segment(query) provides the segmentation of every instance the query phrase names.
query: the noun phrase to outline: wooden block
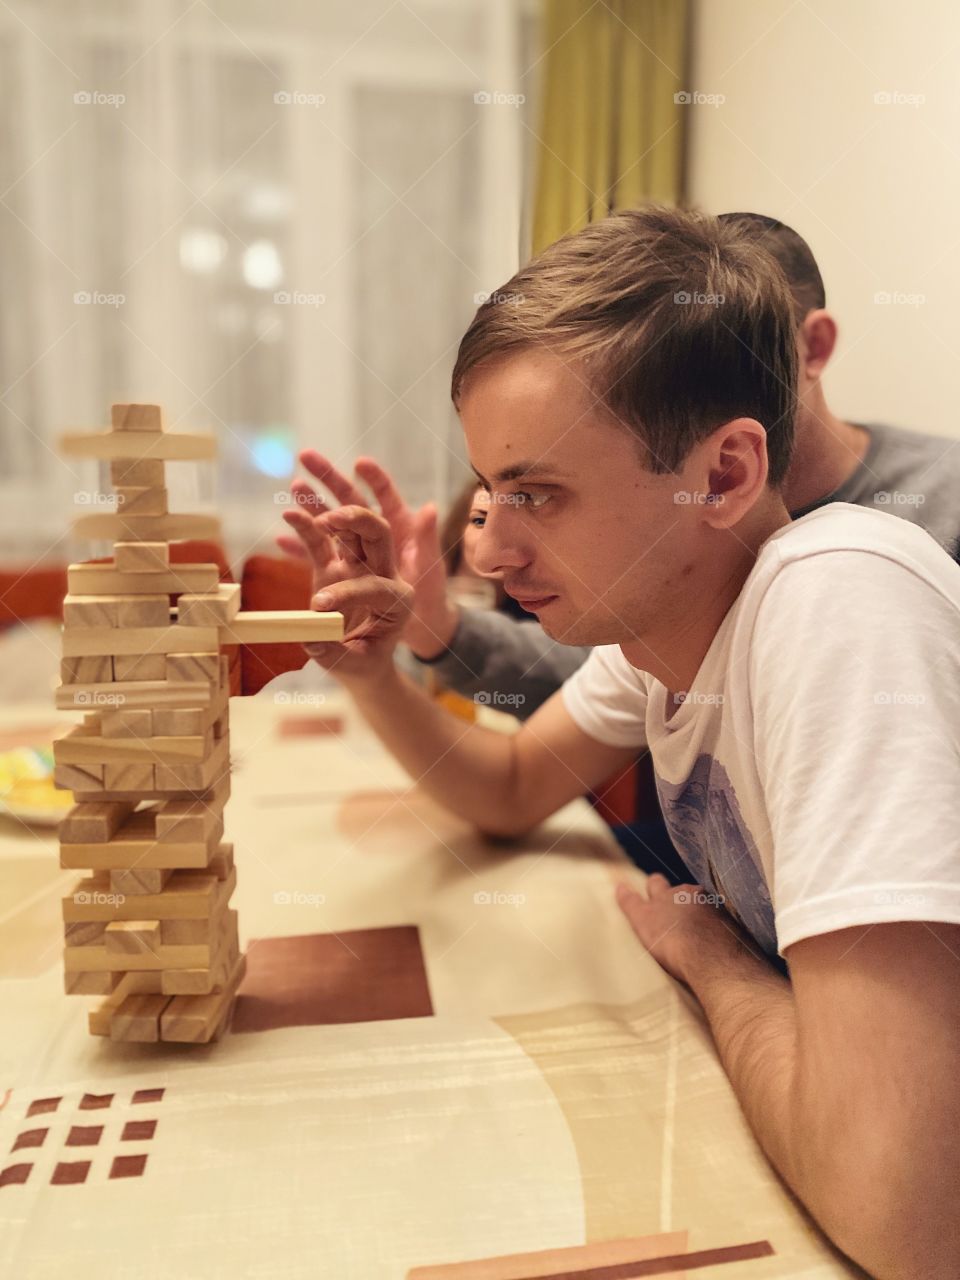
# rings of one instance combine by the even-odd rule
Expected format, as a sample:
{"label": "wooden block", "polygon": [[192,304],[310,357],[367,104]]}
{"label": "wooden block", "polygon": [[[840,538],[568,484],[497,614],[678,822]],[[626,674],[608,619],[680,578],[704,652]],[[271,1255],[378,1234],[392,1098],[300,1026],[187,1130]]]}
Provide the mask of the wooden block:
{"label": "wooden block", "polygon": [[217,681],[219,672],[219,656],[217,652],[199,650],[192,652],[179,651],[170,653],[167,658],[167,672],[169,680],[185,682],[197,682],[202,680]]}
{"label": "wooden block", "polygon": [[[114,561],[119,572],[124,573],[164,573],[169,570],[169,544],[165,541],[116,541],[114,545]],[[103,535],[104,536],[115,536],[117,529]],[[96,533],[88,536],[101,536]]]}
{"label": "wooden block", "polygon": [[208,591],[215,589],[220,574],[217,564],[175,564],[164,575],[120,573],[114,562],[104,564],[75,564],[68,567],[68,587],[72,594],[146,594]]}
{"label": "wooden block", "polygon": [[160,1018],[172,999],[166,995],[141,994],[127,996],[114,1011],[111,1019],[109,1032],[111,1040],[116,1042],[156,1043],[160,1041]]}
{"label": "wooden block", "polygon": [[170,624],[170,609],[168,594],[155,595],[138,595],[122,601],[118,607],[118,626],[122,628],[167,628]]}
{"label": "wooden block", "polygon": [[118,513],[127,516],[159,516],[168,514],[168,494],[166,488],[159,486],[119,486],[116,490]]}
{"label": "wooden block", "polygon": [[178,603],[178,618],[182,625],[215,627],[228,622],[233,619],[239,610],[241,601],[241,586],[237,583],[220,583],[216,592],[201,594],[181,594]]}
{"label": "wooden block", "polygon": [[206,1043],[212,1038],[232,1003],[245,972],[245,958],[240,956],[222,991],[200,996],[178,996],[171,1000],[161,1017],[161,1040],[194,1043]]}
{"label": "wooden block", "polygon": [[[76,518],[71,525],[75,536],[97,539],[107,539],[114,542],[164,542],[193,539],[219,539],[221,532],[220,522],[216,517],[202,514],[186,513],[170,513],[158,516],[128,515],[122,508],[117,511],[85,515]],[[118,563],[117,568],[122,572],[124,567]]]}
{"label": "wooden block", "polygon": [[123,763],[105,763],[103,779],[104,790],[112,792],[152,792],[155,788],[155,769],[153,765],[137,762]]}
{"label": "wooden block", "polygon": [[[168,969],[192,969],[209,967],[210,958],[209,947],[202,945],[173,946],[165,947],[158,944],[153,948],[136,951],[108,950],[107,946],[67,947],[64,952],[65,971],[73,973],[94,970],[124,971],[131,970],[158,972]],[[134,922],[111,922],[105,935],[110,938],[109,929],[116,924]]]}
{"label": "wooden block", "polygon": [[[221,777],[229,772],[229,739],[223,738],[216,745],[206,759],[196,763],[156,766],[156,790],[161,791],[202,791],[214,785]],[[109,779],[105,776],[105,783],[109,786]]]}
{"label": "wooden block", "polygon": [[159,432],[163,430],[162,409],[159,405],[139,404],[113,404],[111,408],[111,423],[113,431],[132,431]]}
{"label": "wooden block", "polygon": [[104,790],[104,766],[95,764],[73,765],[62,764],[55,765],[53,779],[55,788],[70,790],[76,793],[97,792]]}
{"label": "wooden block", "polygon": [[78,735],[76,728],[70,733],[52,744],[55,763],[78,764],[89,762],[109,764],[129,762],[134,763],[152,763],[170,765],[187,764],[207,758],[214,749],[214,739],[212,729],[204,735],[181,737],[107,737],[86,734]]}
{"label": "wooden block", "polygon": [[151,656],[172,653],[207,653],[217,648],[217,630],[213,628],[172,625],[160,627],[125,628],[80,628],[63,634],[63,652],[65,656],[85,656],[89,654],[110,654],[116,656]]}
{"label": "wooden block", "polygon": [[216,807],[203,801],[170,800],[157,809],[155,824],[156,836],[160,842],[188,843],[193,842],[208,843],[214,830],[219,827],[222,833],[223,823],[222,807]]}
{"label": "wooden block", "polygon": [[[155,682],[164,681],[167,675],[167,657],[162,653],[151,653],[139,655],[118,655],[113,658],[113,667],[115,682]],[[123,705],[132,705],[127,698]]]}
{"label": "wooden block", "polygon": [[165,466],[163,460],[151,459],[131,459],[113,460],[109,463],[111,484],[116,488],[129,487],[162,487],[165,481]]}
{"label": "wooden block", "polygon": [[343,615],[337,612],[321,612],[307,609],[284,611],[250,611],[238,613],[230,622],[219,626],[220,644],[246,644],[292,642],[306,643],[343,640]]}
{"label": "wooden block", "polygon": [[[169,682],[162,680],[145,680],[137,682],[118,682],[107,684],[61,685],[55,694],[55,705],[60,709],[70,709],[107,699],[116,699],[115,705],[128,709],[162,707],[166,708],[203,706],[210,704],[212,689],[211,682]],[[116,659],[120,664],[140,661],[128,656]]]}
{"label": "wooden block", "polygon": [[[205,944],[209,946],[213,941],[213,924],[209,919],[182,919],[166,920],[161,922],[161,944],[168,945]],[[98,926],[82,924],[75,927],[87,929],[91,929]]]}
{"label": "wooden block", "polygon": [[110,891],[116,895],[140,897],[146,895],[161,894],[173,873],[171,869],[155,868],[145,868],[140,865],[128,868],[110,869]]}
{"label": "wooden block", "polygon": [[62,843],[105,843],[110,841],[133,812],[134,803],[93,801],[79,803],[64,816],[59,826],[59,836]]}
{"label": "wooden block", "polygon": [[169,995],[205,994],[223,989],[240,957],[237,917],[236,910],[223,910],[219,925],[219,942],[211,953],[212,957],[210,964],[202,968],[190,969],[182,968],[165,972],[161,975],[161,991]]}
{"label": "wooden block", "polygon": [[66,433],[59,438],[57,446],[62,456],[114,460],[126,459],[183,460],[210,459],[216,457],[216,438],[210,435],[164,432],[160,433],[116,432]]}
{"label": "wooden block", "polygon": [[[111,921],[104,926],[104,937],[105,947],[108,955],[127,955],[156,954],[161,941],[159,920],[125,920],[123,921]],[[93,925],[82,925],[89,928]]]}
{"label": "wooden block", "polygon": [[64,973],[64,989],[66,994],[83,995],[109,995],[116,987],[118,982],[122,980],[121,975],[107,971],[100,972],[94,971],[79,973]]}
{"label": "wooden block", "polygon": [[232,842],[223,842],[218,845],[217,851],[205,870],[217,876],[218,880],[225,881],[234,870],[234,847]]}
{"label": "wooden block", "polygon": [[59,852],[60,866],[65,869],[118,870],[130,868],[171,870],[185,868],[206,869],[210,861],[216,854],[223,832],[222,820],[212,830],[207,842],[159,842],[147,836],[142,838],[128,838],[126,829],[121,830],[117,838],[105,844],[95,843],[61,844]]}
{"label": "wooden block", "polygon": [[125,708],[113,711],[104,711],[100,718],[100,730],[102,738],[149,738],[153,736],[153,712],[148,709],[130,709]]}
{"label": "wooden block", "polygon": [[206,918],[210,916],[219,902],[228,900],[236,885],[236,871],[232,871],[222,883],[206,871],[176,870],[171,873],[163,891],[156,894],[139,894],[128,897],[111,892],[110,872],[102,871],[80,880],[71,893],[61,900],[64,921]]}
{"label": "wooden block", "polygon": [[227,700],[218,693],[216,701],[205,707],[199,706],[167,709],[159,708],[152,713],[155,733],[159,736],[192,736],[205,733],[213,729],[216,722],[222,713]]}
{"label": "wooden block", "polygon": [[[156,973],[132,972],[115,972],[110,975],[115,981],[114,989],[107,999],[88,1014],[88,1024],[91,1035],[109,1036],[112,1018],[116,1010],[128,996],[136,994],[160,993],[160,975]],[[82,975],[67,975],[78,977]]]}
{"label": "wooden block", "polygon": [[65,628],[80,627],[111,628],[118,625],[119,602],[117,597],[108,595],[96,596],[79,596],[72,594],[66,594],[63,604],[63,619]]}
{"label": "wooden block", "polygon": [[108,655],[81,656],[77,655],[63,658],[60,665],[60,677],[63,684],[85,685],[90,684],[108,685],[113,682],[114,672],[112,657]]}
{"label": "wooden block", "polygon": [[100,944],[103,939],[106,926],[104,922],[91,921],[87,922],[66,922],[64,936],[64,942],[66,947]]}

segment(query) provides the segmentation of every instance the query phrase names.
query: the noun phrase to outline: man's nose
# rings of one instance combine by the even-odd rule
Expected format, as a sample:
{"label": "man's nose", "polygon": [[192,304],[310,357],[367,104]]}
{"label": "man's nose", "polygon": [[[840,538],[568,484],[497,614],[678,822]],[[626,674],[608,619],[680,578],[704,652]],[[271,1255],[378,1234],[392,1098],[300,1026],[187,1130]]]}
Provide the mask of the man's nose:
{"label": "man's nose", "polygon": [[527,565],[532,557],[525,545],[515,511],[507,504],[498,503],[493,499],[488,510],[485,522],[476,545],[474,559],[478,573],[493,575]]}

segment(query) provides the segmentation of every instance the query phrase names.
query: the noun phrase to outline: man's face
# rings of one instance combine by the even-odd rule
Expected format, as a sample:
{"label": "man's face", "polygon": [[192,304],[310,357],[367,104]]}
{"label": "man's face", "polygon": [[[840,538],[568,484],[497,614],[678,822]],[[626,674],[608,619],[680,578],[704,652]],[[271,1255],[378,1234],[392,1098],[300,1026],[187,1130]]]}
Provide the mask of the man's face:
{"label": "man's face", "polygon": [[501,573],[507,592],[538,617],[547,634],[568,644],[624,643],[658,634],[685,614],[684,582],[704,545],[695,501],[676,500],[696,471],[693,454],[679,474],[656,475],[643,467],[637,439],[601,412],[577,365],[548,351],[510,356],[470,375],[460,410],[472,465],[491,493],[486,522],[477,539],[474,564],[481,573]]}

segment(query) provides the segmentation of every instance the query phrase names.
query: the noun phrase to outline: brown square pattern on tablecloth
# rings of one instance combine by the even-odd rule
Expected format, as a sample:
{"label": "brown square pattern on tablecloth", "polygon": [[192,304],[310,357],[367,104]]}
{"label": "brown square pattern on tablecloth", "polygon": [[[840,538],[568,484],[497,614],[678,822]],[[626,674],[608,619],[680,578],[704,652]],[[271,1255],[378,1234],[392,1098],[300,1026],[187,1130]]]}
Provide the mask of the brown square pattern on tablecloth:
{"label": "brown square pattern on tablecloth", "polygon": [[433,1010],[417,926],[395,926],[346,932],[254,940],[247,951],[247,973],[239,991],[232,1026],[233,1033],[263,1031],[283,1027],[375,1021],[432,1016]]}

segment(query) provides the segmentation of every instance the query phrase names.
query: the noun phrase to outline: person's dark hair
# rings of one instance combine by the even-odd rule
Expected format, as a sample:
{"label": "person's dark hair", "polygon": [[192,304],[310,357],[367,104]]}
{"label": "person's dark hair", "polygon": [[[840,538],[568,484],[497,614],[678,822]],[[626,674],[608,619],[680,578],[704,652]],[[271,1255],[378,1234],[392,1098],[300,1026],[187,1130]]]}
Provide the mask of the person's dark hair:
{"label": "person's dark hair", "polygon": [[440,528],[439,539],[447,577],[454,577],[460,570],[463,557],[463,534],[468,522],[479,484],[475,476],[468,479],[452,503]]}
{"label": "person's dark hair", "polygon": [[736,227],[744,235],[753,237],[780,263],[794,299],[796,320],[798,325],[811,310],[824,308],[826,304],[825,288],[817,262],[807,243],[792,227],[769,216],[750,212],[732,212],[719,215],[719,221]]}
{"label": "person's dark hair", "polygon": [[766,428],[770,485],[780,485],[791,458],[796,404],[797,354],[792,299],[782,271],[771,254],[735,226],[703,213],[653,205],[614,213],[558,240],[514,275],[479,308],[461,343],[452,378],[452,396],[458,408],[469,376],[482,365],[522,350],[545,349],[578,362],[586,383],[602,410],[634,434],[643,445],[644,465],[659,475],[677,471],[692,448],[720,425],[739,417],[751,417]]}

